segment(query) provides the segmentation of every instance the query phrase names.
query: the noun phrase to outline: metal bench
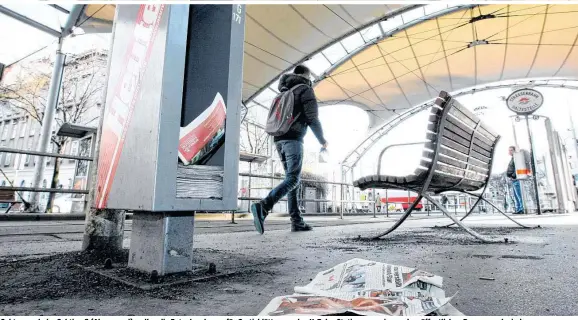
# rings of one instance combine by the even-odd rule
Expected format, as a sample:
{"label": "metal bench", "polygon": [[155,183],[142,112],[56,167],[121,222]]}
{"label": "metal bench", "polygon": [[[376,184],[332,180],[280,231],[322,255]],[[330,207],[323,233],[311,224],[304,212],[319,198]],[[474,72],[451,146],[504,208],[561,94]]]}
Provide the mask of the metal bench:
{"label": "metal bench", "polygon": [[[418,194],[415,200],[396,223],[386,231],[373,238],[379,238],[389,234],[400,226],[417,206],[421,199],[425,198],[436,206],[448,217],[454,222],[447,227],[456,224],[461,227],[474,237],[485,242],[496,242],[479,234],[466,226],[461,222],[474,211],[479,202],[483,200],[495,208],[502,214],[521,227],[528,228],[507,215],[492,203],[483,197],[491,175],[492,162],[495,148],[501,136],[496,134],[476,116],[454,99],[447,93],[442,91],[431,109],[420,167],[410,176],[390,176],[381,174],[381,161],[384,154],[389,148],[400,145],[393,145],[385,147],[379,155],[377,169],[377,174],[364,177],[355,181],[354,185],[363,190],[368,188],[387,189],[401,189],[413,191]],[[477,200],[467,213],[459,220],[448,212],[446,208],[430,195],[437,194],[447,191],[455,191],[475,196]],[[473,193],[481,189],[481,194]]]}
{"label": "metal bench", "polygon": [[14,204],[21,203],[23,201],[16,199],[14,191],[4,190],[0,190],[0,203],[5,203],[9,204],[8,208],[6,209],[5,213],[8,213]]}

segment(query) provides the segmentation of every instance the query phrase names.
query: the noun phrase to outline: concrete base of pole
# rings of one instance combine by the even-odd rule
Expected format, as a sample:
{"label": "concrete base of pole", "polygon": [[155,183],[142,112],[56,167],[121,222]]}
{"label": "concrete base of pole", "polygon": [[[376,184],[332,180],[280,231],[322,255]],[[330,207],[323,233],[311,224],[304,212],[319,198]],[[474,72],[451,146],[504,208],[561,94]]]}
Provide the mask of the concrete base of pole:
{"label": "concrete base of pole", "polygon": [[152,274],[155,270],[159,276],[192,270],[193,264],[193,250],[194,216],[190,214],[184,215],[169,213],[134,212],[128,266],[133,269]]}
{"label": "concrete base of pole", "polygon": [[100,210],[92,209],[86,218],[86,223],[82,249],[84,251],[90,251],[98,255],[109,256],[114,256],[121,253],[123,249],[124,226],[126,211],[106,209]]}

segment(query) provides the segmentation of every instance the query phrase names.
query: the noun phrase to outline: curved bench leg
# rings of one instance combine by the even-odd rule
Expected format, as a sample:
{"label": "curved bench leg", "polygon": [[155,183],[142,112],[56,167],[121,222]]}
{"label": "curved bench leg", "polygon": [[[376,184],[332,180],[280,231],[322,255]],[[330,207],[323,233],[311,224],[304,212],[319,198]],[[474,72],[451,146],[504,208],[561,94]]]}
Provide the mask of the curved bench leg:
{"label": "curved bench leg", "polygon": [[423,196],[423,195],[419,194],[416,199],[397,222],[391,227],[386,231],[380,234],[373,237],[372,239],[378,239],[390,233],[396,229],[402,224],[415,208],[417,205],[421,200]]}
{"label": "curved bench leg", "polygon": [[[478,196],[478,198],[474,204],[471,208],[459,221],[462,221],[466,219],[474,210],[482,199],[482,196]],[[444,228],[453,226],[456,223],[452,223],[445,226],[441,226]]]}
{"label": "curved bench leg", "polygon": [[486,199],[482,197],[482,201],[483,200],[487,203],[493,207],[499,212],[507,218],[519,226],[523,228],[534,228],[523,224],[520,223],[508,215],[500,209],[494,204]]}
{"label": "curved bench leg", "polygon": [[484,242],[490,243],[494,243],[501,242],[501,241],[490,239],[483,236],[479,234],[473,230],[464,225],[455,217],[450,214],[446,209],[446,208],[437,201],[430,196],[426,194],[422,195],[429,201],[435,205],[448,217],[456,224],[461,227],[467,232],[474,237]]}

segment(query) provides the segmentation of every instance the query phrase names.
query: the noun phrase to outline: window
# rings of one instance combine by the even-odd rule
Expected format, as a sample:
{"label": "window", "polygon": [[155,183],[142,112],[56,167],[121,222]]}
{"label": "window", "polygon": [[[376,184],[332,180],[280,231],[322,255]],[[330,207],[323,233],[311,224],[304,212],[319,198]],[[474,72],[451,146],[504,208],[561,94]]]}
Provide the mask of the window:
{"label": "window", "polygon": [[18,128],[18,120],[13,120],[12,124],[11,133],[11,139],[14,139],[16,137]]}
{"label": "window", "polygon": [[[79,143],[78,141],[73,141],[71,145],[71,148],[70,155],[78,155],[78,151]],[[71,159],[70,158],[69,162],[73,162],[77,160]]]}
{"label": "window", "polygon": [[1,186],[5,186],[6,185],[6,181],[3,180],[1,183]]}
{"label": "window", "polygon": [[[6,153],[4,161],[4,166],[10,166],[12,157],[12,153]],[[9,147],[11,147],[10,145]]]}
{"label": "window", "polygon": [[70,177],[68,180],[68,185],[67,187],[68,189],[72,189],[73,185],[72,184],[72,180]]}
{"label": "window", "polygon": [[[33,144],[34,140],[33,138],[28,138],[26,150],[29,151],[33,150],[32,149]],[[25,156],[25,165],[27,166],[30,162],[31,155],[27,154]]]}
{"label": "window", "polygon": [[5,121],[3,124],[2,129],[2,133],[1,138],[2,140],[6,140],[7,138],[8,132],[7,128],[9,123],[9,121]]}
{"label": "window", "polygon": [[20,137],[24,137],[25,135],[26,129],[29,119],[27,116],[22,122],[20,128]]}
{"label": "window", "polygon": [[79,144],[78,141],[73,141],[72,144],[71,150],[70,154],[73,155],[77,155],[78,153],[78,148]]}
{"label": "window", "polygon": [[35,121],[33,119],[30,126],[29,136],[33,136],[35,135],[36,125],[37,125]]}

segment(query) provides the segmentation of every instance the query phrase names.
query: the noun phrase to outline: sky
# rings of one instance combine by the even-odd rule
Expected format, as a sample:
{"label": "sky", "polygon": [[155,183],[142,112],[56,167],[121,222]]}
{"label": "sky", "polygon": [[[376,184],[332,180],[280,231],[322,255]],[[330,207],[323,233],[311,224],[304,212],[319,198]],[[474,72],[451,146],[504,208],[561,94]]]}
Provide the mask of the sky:
{"label": "sky", "polygon": [[[36,29],[0,13],[0,45],[0,63],[7,65],[19,60],[40,49],[47,48],[37,54],[30,56],[29,59],[36,59],[54,53],[56,42],[56,38],[42,31]],[[38,6],[31,6],[28,4],[21,4],[11,3],[2,5],[32,18],[52,28],[57,28],[65,22],[66,15],[46,5]],[[90,35],[86,34],[73,37],[66,40],[63,45],[63,51],[66,53],[77,53],[94,48],[109,49],[110,34],[100,34]],[[69,7],[72,5],[61,5],[65,7]]]}

